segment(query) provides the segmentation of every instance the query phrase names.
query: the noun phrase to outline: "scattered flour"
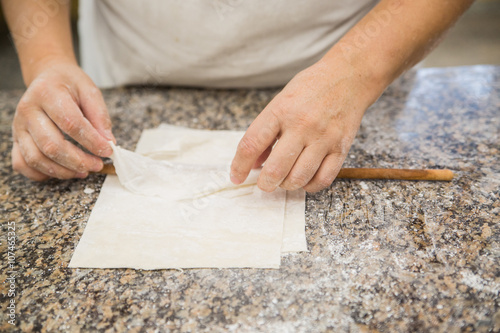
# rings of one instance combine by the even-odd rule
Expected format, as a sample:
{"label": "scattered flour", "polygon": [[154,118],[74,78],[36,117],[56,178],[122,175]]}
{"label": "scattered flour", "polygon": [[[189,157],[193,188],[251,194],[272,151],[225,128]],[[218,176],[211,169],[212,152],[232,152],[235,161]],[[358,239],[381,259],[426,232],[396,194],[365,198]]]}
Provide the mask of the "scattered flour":
{"label": "scattered flour", "polygon": [[86,194],[91,194],[95,192],[95,190],[91,188],[87,187],[86,187],[83,192]]}

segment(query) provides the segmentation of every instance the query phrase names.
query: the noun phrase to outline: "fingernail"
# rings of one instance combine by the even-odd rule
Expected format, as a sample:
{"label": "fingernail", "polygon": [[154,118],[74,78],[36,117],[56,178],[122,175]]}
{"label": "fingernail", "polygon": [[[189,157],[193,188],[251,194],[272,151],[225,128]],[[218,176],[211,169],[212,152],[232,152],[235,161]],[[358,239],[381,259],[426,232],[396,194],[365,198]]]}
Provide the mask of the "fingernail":
{"label": "fingernail", "polygon": [[88,173],[78,173],[74,176],[77,178],[82,178],[82,179],[87,177],[88,175]]}
{"label": "fingernail", "polygon": [[230,179],[232,183],[237,185],[241,184],[241,181],[237,178],[231,173],[230,174]]}
{"label": "fingernail", "polygon": [[113,135],[111,130],[109,129],[108,129],[104,131],[104,134],[107,140],[108,139],[110,141],[114,141],[112,142],[116,143],[116,139],[114,137],[114,135]]}
{"label": "fingernail", "polygon": [[103,157],[108,157],[112,155],[113,151],[111,146],[109,145],[103,150],[99,151],[99,155]]}
{"label": "fingernail", "polygon": [[92,171],[96,172],[100,171],[103,167],[103,163],[102,160],[98,159],[100,160],[95,161],[94,165],[93,163]]}

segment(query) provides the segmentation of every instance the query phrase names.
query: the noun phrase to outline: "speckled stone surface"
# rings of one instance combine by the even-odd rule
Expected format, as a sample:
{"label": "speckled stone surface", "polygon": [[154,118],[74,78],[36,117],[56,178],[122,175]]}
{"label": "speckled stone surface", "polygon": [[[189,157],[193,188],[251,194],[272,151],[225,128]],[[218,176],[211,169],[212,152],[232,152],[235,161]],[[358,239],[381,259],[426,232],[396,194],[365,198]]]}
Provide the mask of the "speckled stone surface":
{"label": "speckled stone surface", "polygon": [[[396,181],[335,181],[329,189],[307,196],[306,233],[310,252],[285,255],[280,270],[246,269],[208,269],[140,271],[128,269],[68,269],[68,265],[105,178],[96,174],[84,180],[33,182],[12,173],[10,160],[11,138],[10,124],[21,91],[0,91],[0,204],[1,214],[0,331],[93,331],[271,332],[473,332],[500,332],[499,292],[500,286],[500,192],[500,67],[479,66],[447,69],[429,69],[409,73],[393,84],[373,107],[368,110],[345,165],[351,167],[451,168],[458,175],[451,183]],[[225,129],[244,129],[278,90],[249,90],[225,91],[155,88],[132,88],[106,91],[105,97],[113,118],[114,132],[122,146],[133,150],[142,129],[154,127],[163,122],[196,128]],[[7,240],[8,222],[16,226],[15,258],[13,267],[9,268]],[[8,297],[10,269],[15,270],[15,298]],[[15,299],[15,327],[8,324],[8,306]]]}

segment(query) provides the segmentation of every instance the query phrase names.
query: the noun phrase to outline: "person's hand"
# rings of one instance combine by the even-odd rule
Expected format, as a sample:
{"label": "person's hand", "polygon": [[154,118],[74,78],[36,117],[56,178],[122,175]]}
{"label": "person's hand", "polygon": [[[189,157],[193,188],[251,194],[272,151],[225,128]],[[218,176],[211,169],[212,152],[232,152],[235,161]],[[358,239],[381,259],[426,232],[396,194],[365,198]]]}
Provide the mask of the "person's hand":
{"label": "person's hand", "polygon": [[[87,176],[90,171],[99,171],[103,166],[102,160],[96,156],[107,157],[113,153],[108,141],[115,141],[111,131],[111,122],[101,93],[91,80],[75,63],[58,63],[46,64],[43,71],[37,74],[18,104],[12,125],[13,135],[12,164],[14,170],[34,180],[40,181],[52,177],[63,179],[78,177],[82,178]],[[67,134],[91,153],[85,152],[64,138],[63,133]]]}
{"label": "person's hand", "polygon": [[297,74],[265,108],[249,127],[239,144],[231,168],[231,179],[233,183],[238,184],[244,181],[252,167],[258,167],[265,163],[258,179],[258,187],[265,191],[273,191],[279,186],[288,190],[303,188],[307,191],[314,192],[330,186],[340,169],[358,129],[365,110],[381,92],[369,92],[363,81],[350,66],[332,66],[320,61],[316,64]]}

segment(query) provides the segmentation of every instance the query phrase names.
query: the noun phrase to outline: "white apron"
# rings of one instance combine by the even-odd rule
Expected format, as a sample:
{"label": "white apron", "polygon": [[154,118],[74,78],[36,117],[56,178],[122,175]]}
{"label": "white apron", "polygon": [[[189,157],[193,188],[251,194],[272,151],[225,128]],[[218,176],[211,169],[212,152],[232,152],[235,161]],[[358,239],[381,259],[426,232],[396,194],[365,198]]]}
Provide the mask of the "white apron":
{"label": "white apron", "polygon": [[286,84],[296,73],[318,61],[338,40],[376,4],[377,0],[167,0],[84,0],[80,2],[80,15],[79,26],[82,66],[98,86],[105,88],[133,84],[152,84],[209,87],[266,87]]}

